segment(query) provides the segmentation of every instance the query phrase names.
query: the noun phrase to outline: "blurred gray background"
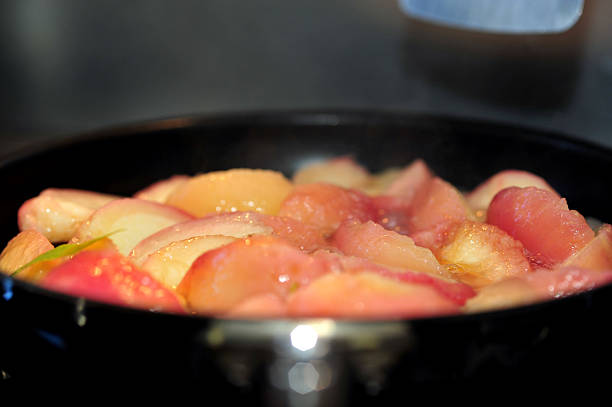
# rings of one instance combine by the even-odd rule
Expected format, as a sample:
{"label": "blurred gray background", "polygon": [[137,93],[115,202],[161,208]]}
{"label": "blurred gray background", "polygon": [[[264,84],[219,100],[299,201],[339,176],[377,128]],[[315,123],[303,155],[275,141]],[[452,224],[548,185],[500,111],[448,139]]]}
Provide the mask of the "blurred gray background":
{"label": "blurred gray background", "polygon": [[123,123],[188,114],[257,110],[290,109],[351,108],[436,113],[498,121],[558,131],[612,147],[612,2],[605,0],[586,0],[584,13],[576,26],[563,34],[518,36],[485,34],[441,27],[410,19],[401,12],[395,0],[261,0],[157,1],[7,0],[0,2],[0,153],[7,153],[42,140]]}

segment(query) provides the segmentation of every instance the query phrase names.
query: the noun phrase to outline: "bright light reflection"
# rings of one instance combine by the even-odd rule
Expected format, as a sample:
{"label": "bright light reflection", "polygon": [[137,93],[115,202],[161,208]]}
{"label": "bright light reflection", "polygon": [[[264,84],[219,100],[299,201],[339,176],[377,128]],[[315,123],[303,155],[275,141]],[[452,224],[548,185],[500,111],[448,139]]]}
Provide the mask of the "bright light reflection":
{"label": "bright light reflection", "polygon": [[293,329],[290,335],[292,346],[297,349],[301,351],[306,351],[314,348],[316,345],[318,339],[318,335],[314,328],[308,325],[299,325]]}

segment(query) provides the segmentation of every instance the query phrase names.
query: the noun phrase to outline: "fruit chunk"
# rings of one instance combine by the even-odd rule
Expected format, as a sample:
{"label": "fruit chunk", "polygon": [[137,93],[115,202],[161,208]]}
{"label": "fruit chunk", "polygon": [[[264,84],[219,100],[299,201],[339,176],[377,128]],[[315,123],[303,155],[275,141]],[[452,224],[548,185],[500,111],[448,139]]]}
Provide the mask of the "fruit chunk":
{"label": "fruit chunk", "polygon": [[505,232],[495,226],[478,222],[466,221],[456,229],[450,242],[439,250],[437,254],[440,262],[453,265],[454,274],[457,279],[473,286],[480,287],[522,273],[528,273],[531,269],[530,264],[524,253],[524,249],[521,243],[511,237]]}
{"label": "fruit chunk", "polygon": [[197,236],[189,239],[173,242],[151,254],[146,259],[142,265],[142,269],[148,272],[160,282],[173,289],[178,285],[191,266],[194,260],[204,253],[208,251],[232,242],[237,238],[226,236]]}
{"label": "fruit chunk", "polygon": [[427,285],[399,282],[371,272],[363,272],[354,274],[342,273],[329,273],[315,280],[309,285],[299,289],[287,298],[287,308],[289,316],[308,317],[363,318],[398,318],[430,316],[455,313],[459,311],[459,306],[440,294],[433,288]]}
{"label": "fruit chunk", "polygon": [[322,260],[306,254],[281,239],[270,236],[256,236],[237,241],[205,253],[196,260],[176,290],[184,296],[192,309],[201,313],[221,313],[226,312],[249,297],[260,294],[272,293],[283,299],[291,291],[299,287],[308,285],[310,281],[328,271],[326,263]]}
{"label": "fruit chunk", "polygon": [[211,172],[193,177],[173,191],[168,198],[167,204],[180,208],[198,217],[213,213],[244,211],[252,211],[269,214],[276,214],[280,208],[280,204],[293,188],[293,184],[278,172],[269,170],[249,169],[230,169],[232,170]]}
{"label": "fruit chunk", "polygon": [[475,220],[475,216],[468,206],[460,192],[453,186],[440,178],[435,177],[425,186],[419,192],[414,198],[407,227],[410,231],[410,235],[418,245],[436,250],[445,243],[452,228],[466,220]]}
{"label": "fruit chunk", "polygon": [[492,176],[479,185],[471,192],[466,197],[467,202],[474,211],[487,209],[494,196],[500,191],[509,187],[527,187],[531,186],[550,191],[560,198],[555,190],[542,178],[536,175],[526,171],[516,170],[504,170]]}
{"label": "fruit chunk", "polygon": [[150,254],[176,241],[181,241],[200,236],[215,235],[228,236],[236,238],[242,238],[257,234],[272,234],[273,228],[264,224],[258,214],[251,212],[238,212],[236,213],[228,213],[216,215],[211,215],[203,218],[190,220],[181,223],[173,224],[150,235],[138,243],[133,249],[130,254],[130,259],[137,265],[142,265]]}
{"label": "fruit chunk", "polygon": [[367,259],[353,256],[347,256],[325,250],[319,250],[313,253],[314,257],[319,258],[325,261],[330,272],[339,273],[357,274],[364,272],[369,272],[377,274],[383,277],[402,282],[414,284],[423,284],[434,289],[441,295],[459,305],[463,305],[467,300],[475,295],[474,289],[467,285],[453,280],[449,280],[426,273],[407,270],[392,269],[375,263]]}
{"label": "fruit chunk", "polygon": [[536,271],[502,281],[482,288],[478,294],[466,303],[465,310],[469,312],[475,312],[519,306],[552,299],[565,297],[593,289],[602,285],[612,282],[612,270],[597,271],[574,267],[561,267],[554,270],[540,269]]}
{"label": "fruit chunk", "polygon": [[612,226],[608,224],[604,224],[599,230],[595,238],[580,250],[565,260],[561,266],[572,266],[592,270],[612,270]]}
{"label": "fruit chunk", "polygon": [[241,302],[230,310],[230,311],[222,316],[227,318],[279,318],[287,316],[286,304],[284,300],[274,294],[267,293],[253,296]]}
{"label": "fruit chunk", "polygon": [[143,189],[134,194],[134,198],[146,200],[161,203],[165,203],[172,192],[191,178],[186,175],[175,175],[170,178],[158,181]]}
{"label": "fruit chunk", "polygon": [[74,234],[81,222],[85,220],[97,209],[114,200],[120,198],[116,196],[81,190],[49,188],[43,191],[40,195],[25,202],[18,211],[18,223],[20,230],[34,229],[40,232],[49,240],[54,243],[68,241]]}
{"label": "fruit chunk", "polygon": [[520,241],[528,251],[532,261],[546,267],[550,267],[561,262],[581,249],[594,238],[594,233],[585,221],[584,217],[577,212],[569,209],[565,199],[559,197],[554,193],[534,187],[521,188],[517,187],[510,187],[499,192],[492,201],[487,212],[487,222],[501,228],[511,236]]}
{"label": "fruit chunk", "polygon": [[416,246],[413,240],[409,237],[387,230],[380,225],[370,221],[363,223],[348,221],[341,225],[332,237],[332,244],[345,254],[366,258],[376,263],[391,267],[423,272],[439,276],[450,277],[449,273],[442,267],[429,249]]}
{"label": "fruit chunk", "polygon": [[[39,232],[35,230],[26,230],[21,232],[11,239],[0,255],[0,272],[10,274],[31,261],[40,255],[54,248],[47,238]],[[33,265],[25,269],[16,274],[17,278],[28,280],[36,280],[47,268],[40,265]]]}
{"label": "fruit chunk", "polygon": [[306,166],[297,171],[292,179],[295,185],[317,183],[326,183],[335,185],[346,188],[355,188],[364,184],[369,180],[370,174],[364,167],[358,164],[351,157],[340,157],[315,163]]}
{"label": "fruit chunk", "polygon": [[190,215],[173,207],[153,202],[131,198],[126,198],[113,201],[94,212],[87,221],[82,223],[71,242],[77,243],[111,233],[118,232],[109,236],[121,254],[127,255],[134,246],[146,237],[166,227],[192,219]]}
{"label": "fruit chunk", "polygon": [[344,188],[329,184],[320,183],[316,184],[297,185],[282,203],[279,214],[319,228],[326,235],[336,230],[343,221],[350,219],[364,222],[375,218],[376,213],[370,197],[356,190]]}
{"label": "fruit chunk", "polygon": [[52,270],[40,280],[40,284],[45,288],[98,301],[119,305],[180,313],[185,312],[177,295],[152,278],[149,274],[137,268],[126,259],[114,250],[97,250],[95,251],[83,251]]}
{"label": "fruit chunk", "polygon": [[397,177],[384,192],[383,195],[401,196],[411,200],[433,179],[433,174],[425,162],[420,159],[416,159],[409,166],[405,167]]}

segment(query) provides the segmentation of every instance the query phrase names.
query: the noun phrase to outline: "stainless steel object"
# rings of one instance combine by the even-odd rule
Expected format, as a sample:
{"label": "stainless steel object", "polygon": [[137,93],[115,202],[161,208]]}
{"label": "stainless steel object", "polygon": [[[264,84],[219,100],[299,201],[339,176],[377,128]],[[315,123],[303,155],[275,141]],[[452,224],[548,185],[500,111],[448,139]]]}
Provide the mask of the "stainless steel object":
{"label": "stainless steel object", "polygon": [[464,29],[496,33],[515,34],[549,34],[567,31],[579,20],[583,10],[583,0],[421,0],[399,0],[400,8],[407,14],[412,17],[434,23]]}

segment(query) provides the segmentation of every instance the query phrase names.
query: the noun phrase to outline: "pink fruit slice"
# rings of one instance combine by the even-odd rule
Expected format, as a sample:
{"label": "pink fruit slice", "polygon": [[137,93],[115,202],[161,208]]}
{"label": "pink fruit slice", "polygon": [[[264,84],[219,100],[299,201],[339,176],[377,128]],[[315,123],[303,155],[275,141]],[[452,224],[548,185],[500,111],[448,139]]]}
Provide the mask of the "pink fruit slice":
{"label": "pink fruit slice", "polygon": [[141,265],[146,261],[147,257],[156,251],[176,241],[182,241],[200,236],[215,235],[227,236],[237,238],[242,238],[258,234],[266,235],[273,233],[273,228],[263,223],[259,214],[251,212],[238,212],[213,215],[198,219],[192,219],[181,223],[173,224],[147,237],[138,243],[133,249],[130,254],[131,259],[136,265]]}
{"label": "pink fruit slice", "polygon": [[325,250],[319,250],[313,253],[314,257],[321,259],[325,262],[330,272],[339,273],[357,274],[363,272],[374,273],[386,278],[402,282],[414,284],[423,284],[434,289],[441,295],[458,305],[463,305],[467,300],[475,295],[474,289],[468,285],[456,281],[435,276],[427,273],[391,268],[377,264],[367,259],[353,256],[347,256]]}
{"label": "pink fruit slice", "polygon": [[504,170],[494,175],[479,185],[471,192],[466,196],[467,202],[473,210],[486,210],[494,196],[500,191],[509,187],[527,187],[531,186],[550,191],[558,196],[555,190],[542,178],[530,172],[519,170]]}
{"label": "pink fruit slice", "polygon": [[277,295],[268,293],[253,296],[241,302],[230,310],[230,311],[222,316],[229,318],[280,318],[287,317],[286,302]]}
{"label": "pink fruit slice", "polygon": [[417,245],[429,248],[434,252],[446,242],[452,229],[466,220],[475,220],[475,217],[461,193],[453,186],[440,178],[435,177],[424,187],[420,191],[414,198],[407,227],[410,231],[410,235],[415,241]]}
{"label": "pink fruit slice", "polygon": [[[26,230],[21,232],[11,239],[0,255],[0,271],[4,273],[10,274],[24,265],[25,265],[40,255],[54,248],[47,238],[39,232],[35,230]],[[45,268],[41,269],[40,266],[32,266],[25,269],[16,274],[17,278],[29,280],[36,280]]]}
{"label": "pink fruit slice", "polygon": [[83,222],[76,232],[72,242],[82,242],[114,232],[110,237],[121,254],[127,255],[135,245],[146,237],[160,230],[172,225],[192,219],[190,215],[173,207],[153,202],[131,198],[126,198],[113,201],[94,212],[87,221]]}
{"label": "pink fruit slice", "polygon": [[202,313],[225,313],[244,300],[255,295],[272,293],[284,299],[290,291],[309,284],[312,280],[328,271],[326,263],[322,260],[306,254],[281,239],[270,236],[256,236],[240,240],[205,253],[196,260],[176,290],[184,296],[193,310]]}
{"label": "pink fruit slice", "polygon": [[569,209],[565,199],[560,198],[554,193],[534,187],[519,188],[515,187],[509,187],[499,192],[492,201],[487,212],[487,222],[501,228],[524,245],[535,263],[544,266],[550,267],[563,261],[587,245],[594,238],[594,233],[588,225],[582,215],[575,211]]}
{"label": "pink fruit slice", "polygon": [[49,188],[43,191],[40,195],[25,202],[18,211],[18,223],[21,231],[30,229],[37,230],[53,243],[65,242],[71,239],[79,225],[91,215],[94,211],[108,203],[120,198],[116,196],[81,190]]}
{"label": "pink fruit slice", "polygon": [[113,250],[102,250],[100,251],[84,251],[52,270],[40,280],[40,284],[47,289],[58,291],[75,296],[80,296],[90,299],[117,305],[167,311],[178,313],[183,313],[184,309],[177,295],[152,278],[149,274],[138,269],[125,258]]}
{"label": "pink fruit slice", "polygon": [[380,225],[371,221],[364,223],[349,220],[341,225],[332,237],[331,243],[345,254],[366,258],[376,263],[390,267],[422,272],[438,276],[450,277],[445,268],[441,267],[438,261],[429,249],[416,246],[411,238],[392,231],[387,230]]}
{"label": "pink fruit slice", "polygon": [[165,203],[170,195],[180,186],[187,182],[191,178],[186,175],[175,175],[170,178],[158,181],[143,189],[134,194],[134,198],[146,200],[161,203]]}
{"label": "pink fruit slice", "polygon": [[442,263],[453,265],[454,274],[459,280],[476,287],[481,287],[503,279],[531,271],[530,263],[524,254],[524,249],[521,243],[510,236],[502,230],[495,226],[478,222],[466,221],[459,226],[454,232],[450,242],[440,249],[437,254]]}
{"label": "pink fruit slice", "polygon": [[398,176],[384,192],[382,195],[401,196],[410,200],[414,198],[419,192],[423,188],[433,179],[433,173],[422,159],[418,159],[402,170]]}
{"label": "pink fruit slice", "polygon": [[317,279],[307,286],[299,289],[287,298],[287,308],[289,316],[306,317],[325,317],[362,319],[381,318],[387,318],[392,319],[430,316],[455,313],[459,312],[459,306],[440,294],[431,286],[396,281],[371,272],[364,272],[355,274],[343,273],[329,273]]}
{"label": "pink fruit slice", "polygon": [[601,271],[591,270],[575,267],[560,267],[553,270],[542,269],[498,282],[482,288],[476,296],[467,301],[464,311],[471,312],[489,311],[497,309],[514,307],[552,299],[565,297],[587,291],[612,282],[612,270]]}
{"label": "pink fruit slice", "polygon": [[319,228],[326,235],[333,233],[344,220],[355,220],[364,222],[375,218],[376,214],[370,197],[356,190],[344,188],[329,184],[319,183],[317,184],[297,185],[282,203],[279,214]]}
{"label": "pink fruit slice", "polygon": [[296,184],[327,183],[346,188],[356,188],[364,184],[369,180],[370,174],[364,167],[358,164],[351,157],[339,157],[332,159],[318,162],[308,165],[296,172],[292,181]]}

